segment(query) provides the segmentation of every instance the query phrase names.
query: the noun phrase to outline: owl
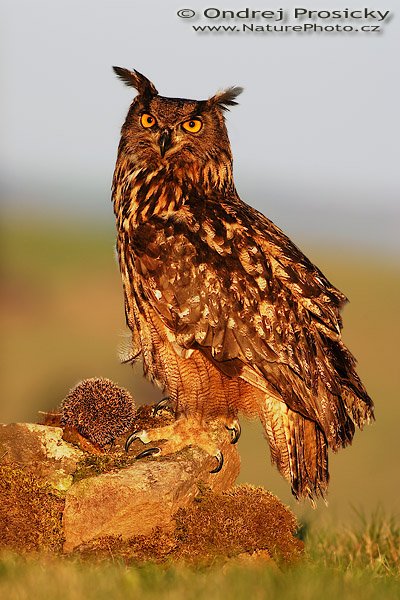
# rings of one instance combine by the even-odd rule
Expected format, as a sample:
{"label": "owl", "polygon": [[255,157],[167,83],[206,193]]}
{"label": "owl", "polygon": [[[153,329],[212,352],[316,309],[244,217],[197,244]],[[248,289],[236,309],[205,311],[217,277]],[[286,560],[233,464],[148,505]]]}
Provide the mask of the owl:
{"label": "owl", "polygon": [[[342,341],[340,311],[347,299],[274,223],[241,200],[235,188],[232,170],[232,156],[224,116],[243,89],[235,86],[204,100],[163,97],[146,77],[135,70],[113,67],[120,80],[137,91],[122,128],[113,182],[112,195],[118,233],[117,247],[124,291],[126,322],[132,333],[130,360],[142,359],[145,376],[166,392],[176,417],[174,423],[153,430],[132,432],[125,447],[137,438],[151,447],[137,456],[174,453],[191,440],[216,458],[214,473],[222,467],[224,457],[209,434],[210,421],[224,423],[233,443],[240,435],[240,416],[260,418],[269,445],[272,461],[288,481],[296,498],[324,498],[328,484],[328,448],[335,451],[351,443],[355,431],[373,418],[373,404],[355,370],[355,360]],[[161,449],[150,442],[166,440]]]}

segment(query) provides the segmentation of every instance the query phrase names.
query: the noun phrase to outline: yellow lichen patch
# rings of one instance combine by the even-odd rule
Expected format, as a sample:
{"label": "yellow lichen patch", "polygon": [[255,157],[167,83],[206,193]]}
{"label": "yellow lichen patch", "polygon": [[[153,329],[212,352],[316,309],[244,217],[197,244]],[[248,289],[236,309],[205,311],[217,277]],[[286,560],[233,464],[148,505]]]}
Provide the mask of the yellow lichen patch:
{"label": "yellow lichen patch", "polygon": [[76,472],[74,474],[74,483],[86,478],[116,471],[130,465],[134,462],[134,457],[122,452],[116,452],[112,453],[99,455],[97,454],[85,454],[85,456],[78,464]]}
{"label": "yellow lichen patch", "polygon": [[1,465],[0,470],[0,547],[25,552],[37,551],[54,552],[61,551],[63,542],[62,517],[64,502],[62,495],[54,490],[51,485],[40,480],[28,471],[12,465]]}

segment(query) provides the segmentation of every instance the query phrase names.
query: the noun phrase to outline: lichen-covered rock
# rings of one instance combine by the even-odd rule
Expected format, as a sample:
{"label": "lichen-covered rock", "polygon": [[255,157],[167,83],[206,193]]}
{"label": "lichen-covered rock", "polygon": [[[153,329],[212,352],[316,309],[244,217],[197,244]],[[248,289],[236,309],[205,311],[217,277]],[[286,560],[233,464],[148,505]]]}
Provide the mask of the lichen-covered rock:
{"label": "lichen-covered rock", "polygon": [[[173,454],[136,460],[135,456],[144,449],[140,440],[133,441],[129,454],[123,451],[124,437],[118,438],[108,451],[92,452],[90,444],[80,449],[64,440],[61,427],[31,424],[0,425],[0,547],[24,551],[78,552],[98,558],[116,556],[129,562],[174,560],[192,564],[212,564],[217,561],[248,560],[254,565],[294,560],[302,554],[302,543],[293,536],[297,526],[295,517],[276,497],[261,488],[246,486],[232,487],[240,470],[240,461],[236,446],[232,445],[224,427],[219,424],[210,424],[209,431],[215,445],[224,455],[224,466],[218,473],[210,473],[215,467],[215,458],[193,444]],[[143,407],[136,416],[135,429],[144,427],[148,432],[174,420],[170,415],[153,416],[151,407]]]}
{"label": "lichen-covered rock", "polygon": [[77,468],[78,463],[83,459],[84,455],[82,451],[62,440],[63,432],[62,428],[28,423],[15,423],[13,424],[0,424],[0,461],[2,465],[10,465],[23,468],[33,474],[35,478],[46,482],[60,492],[66,491],[73,482],[73,475]]}
{"label": "lichen-covered rock", "polygon": [[195,500],[186,507],[180,508],[173,516],[174,528],[166,529],[158,526],[146,535],[135,535],[126,539],[109,535],[96,538],[79,546],[76,551],[84,556],[107,560],[116,556],[127,563],[158,562],[178,562],[187,565],[219,565],[225,570],[241,566],[248,568],[263,568],[267,565],[275,568],[282,564],[292,563],[302,558],[304,547],[303,542],[296,538],[297,522],[291,511],[281,503],[279,499],[262,488],[248,485],[241,485],[222,492],[214,491],[204,485],[199,487]]}
{"label": "lichen-covered rock", "polygon": [[214,459],[196,447],[189,448],[170,456],[156,459],[136,461],[133,465],[117,471],[83,479],[72,486],[67,493],[63,520],[65,540],[64,551],[69,552],[80,545],[104,536],[113,536],[125,539],[140,535],[149,535],[155,527],[174,530],[173,514],[180,508],[189,506],[198,492],[199,482],[206,482],[215,492],[227,489],[233,485],[240,471],[240,460],[237,451],[227,437],[220,445],[225,457],[225,467],[217,474],[210,474]]}

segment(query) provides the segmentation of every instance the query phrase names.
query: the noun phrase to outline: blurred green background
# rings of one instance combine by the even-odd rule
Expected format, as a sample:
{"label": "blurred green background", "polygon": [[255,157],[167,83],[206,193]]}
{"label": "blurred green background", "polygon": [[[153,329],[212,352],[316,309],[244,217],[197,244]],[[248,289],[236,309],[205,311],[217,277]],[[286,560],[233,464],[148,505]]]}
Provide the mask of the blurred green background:
{"label": "blurred green background", "polygon": [[[114,219],[110,208],[109,221],[71,220],[54,218],[37,220],[11,214],[3,223],[1,240],[3,257],[1,298],[2,306],[2,357],[0,422],[36,420],[39,411],[57,407],[70,388],[83,378],[97,376],[108,377],[131,391],[138,403],[150,403],[160,398],[160,392],[145,381],[139,365],[134,368],[118,363],[118,348],[128,339],[124,319],[122,288],[114,250],[115,238]],[[352,506],[370,511],[380,506],[391,512],[398,512],[400,491],[398,424],[400,420],[400,405],[398,395],[398,301],[400,290],[399,268],[388,257],[372,251],[339,246],[335,248],[305,238],[295,240],[303,250],[351,300],[344,310],[344,339],[359,361],[359,372],[376,404],[376,422],[355,436],[353,446],[331,457],[331,479],[328,510],[323,504],[314,512],[305,504],[297,504],[291,496],[288,485],[270,465],[267,444],[257,423],[246,423],[239,445],[242,461],[240,480],[262,485],[276,493],[302,517],[317,520],[352,519]]]}

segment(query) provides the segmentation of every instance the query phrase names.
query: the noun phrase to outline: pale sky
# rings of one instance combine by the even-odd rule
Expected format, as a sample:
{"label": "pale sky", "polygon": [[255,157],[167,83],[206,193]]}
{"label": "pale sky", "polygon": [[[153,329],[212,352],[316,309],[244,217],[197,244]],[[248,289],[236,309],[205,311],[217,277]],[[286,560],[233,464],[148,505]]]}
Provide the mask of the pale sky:
{"label": "pale sky", "polygon": [[[117,0],[1,0],[2,139],[1,168],[9,201],[29,203],[33,212],[50,205],[57,210],[109,215],[109,191],[119,134],[133,91],[120,84],[111,70],[112,64],[136,68],[150,78],[163,96],[204,98],[231,84],[245,87],[239,106],[232,109],[227,118],[233,152],[237,186],[244,200],[260,209],[280,225],[297,229],[318,228],[320,236],[329,235],[371,242],[395,248],[400,196],[399,161],[399,82],[397,65],[400,52],[400,28],[394,0],[377,7],[392,12],[390,21],[381,23],[382,33],[195,33],[191,25],[219,25],[233,22],[204,18],[180,19],[176,11],[185,7],[200,12],[207,6],[242,11],[246,4],[237,0],[207,4],[194,0],[136,2]],[[284,9],[289,16],[298,3],[288,0],[278,6],[259,3],[253,9]],[[305,4],[311,9],[321,8],[321,2],[311,0]],[[360,9],[359,1],[348,0],[345,7]],[[242,26],[243,19],[233,23]],[[273,21],[257,21],[258,25]]]}

